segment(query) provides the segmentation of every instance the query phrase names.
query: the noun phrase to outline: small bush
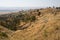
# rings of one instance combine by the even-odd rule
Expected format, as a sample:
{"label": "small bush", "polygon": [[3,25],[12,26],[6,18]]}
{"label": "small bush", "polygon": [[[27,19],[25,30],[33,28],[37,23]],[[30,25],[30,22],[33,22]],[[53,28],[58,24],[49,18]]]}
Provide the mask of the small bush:
{"label": "small bush", "polygon": [[37,19],[36,18],[35,16],[31,16],[31,22],[33,22]]}
{"label": "small bush", "polygon": [[42,15],[41,14],[41,12],[38,12],[38,16]]}
{"label": "small bush", "polygon": [[6,33],[2,32],[0,32],[0,36],[3,37],[8,37]]}
{"label": "small bush", "polygon": [[60,9],[60,7],[56,7],[56,9]]}

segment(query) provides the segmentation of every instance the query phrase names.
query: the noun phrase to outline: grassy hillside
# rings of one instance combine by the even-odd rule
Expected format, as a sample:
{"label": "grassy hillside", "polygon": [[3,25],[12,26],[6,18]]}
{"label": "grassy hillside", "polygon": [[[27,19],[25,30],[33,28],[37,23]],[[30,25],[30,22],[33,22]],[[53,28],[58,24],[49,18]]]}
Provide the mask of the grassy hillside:
{"label": "grassy hillside", "polygon": [[[2,34],[4,35],[3,38],[5,35],[7,39],[8,36],[8,40],[60,40],[60,9],[58,8],[46,8],[44,9],[38,9],[23,11],[21,11],[14,13],[2,15],[0,15],[0,24],[3,28],[0,27],[1,28],[1,32],[0,33],[2,37]],[[4,29],[4,30],[3,31],[3,29]],[[6,29],[7,29],[7,30],[6,31]],[[4,31],[5,31],[5,32],[4,33]],[[0,38],[1,38],[1,37],[0,37]]]}

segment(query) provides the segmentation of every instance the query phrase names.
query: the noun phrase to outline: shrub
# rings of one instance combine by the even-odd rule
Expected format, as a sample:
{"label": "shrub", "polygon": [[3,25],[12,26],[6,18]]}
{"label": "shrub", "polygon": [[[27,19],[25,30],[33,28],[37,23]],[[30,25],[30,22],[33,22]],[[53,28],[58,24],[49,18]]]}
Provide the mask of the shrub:
{"label": "shrub", "polygon": [[20,25],[21,20],[23,22],[27,22],[31,21],[32,22],[36,20],[36,17],[32,15],[31,17],[31,15],[26,13],[27,14],[21,14],[23,13],[19,14],[16,16],[17,15],[12,15],[12,14],[8,16],[6,17],[8,18],[3,17],[2,20],[0,20],[1,21],[0,24],[0,25],[5,27],[11,30],[15,30],[13,31],[17,30],[17,26]]}
{"label": "shrub", "polygon": [[0,32],[0,36],[3,37],[8,37],[8,35],[6,33],[2,32]]}
{"label": "shrub", "polygon": [[9,23],[5,21],[4,23],[2,20],[1,25],[11,30],[16,30],[16,23],[12,22],[14,21],[10,22],[9,20]]}
{"label": "shrub", "polygon": [[60,7],[56,7],[56,9],[60,9]]}
{"label": "shrub", "polygon": [[38,16],[42,15],[41,14],[41,12],[38,12]]}
{"label": "shrub", "polygon": [[35,16],[31,16],[31,22],[33,22],[37,19],[36,18]]}

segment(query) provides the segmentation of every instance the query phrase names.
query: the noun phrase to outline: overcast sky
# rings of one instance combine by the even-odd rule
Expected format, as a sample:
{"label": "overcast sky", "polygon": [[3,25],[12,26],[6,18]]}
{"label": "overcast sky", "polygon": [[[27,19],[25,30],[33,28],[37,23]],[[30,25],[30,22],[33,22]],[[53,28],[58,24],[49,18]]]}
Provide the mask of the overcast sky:
{"label": "overcast sky", "polygon": [[41,7],[54,6],[60,6],[60,0],[0,0],[0,7]]}

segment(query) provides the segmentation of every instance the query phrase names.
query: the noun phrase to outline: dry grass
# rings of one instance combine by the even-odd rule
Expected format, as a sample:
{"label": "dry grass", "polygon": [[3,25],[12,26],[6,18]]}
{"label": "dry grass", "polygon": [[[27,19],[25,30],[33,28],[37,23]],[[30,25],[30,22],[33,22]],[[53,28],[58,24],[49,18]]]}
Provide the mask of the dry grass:
{"label": "dry grass", "polygon": [[[54,8],[46,8],[46,9],[42,9],[41,11],[40,9],[35,9],[36,10],[20,11],[20,12],[17,12],[15,14],[14,13],[13,14],[12,13],[10,14],[11,17],[9,17],[9,15],[3,15],[9,17],[8,19],[8,21],[12,21],[14,25],[15,24],[14,27],[16,26],[17,29],[16,31],[14,31],[4,27],[6,27],[0,26],[0,40],[60,40],[60,10],[58,10]],[[19,16],[21,16],[20,13],[22,13],[23,14],[22,17],[20,17],[20,18],[22,18],[22,20],[19,20],[19,21],[17,20],[17,18],[19,18]],[[6,21],[6,26],[11,28],[13,27],[12,24],[10,23],[12,25],[8,26]],[[18,16],[18,17],[16,17],[16,20],[14,21],[11,20],[14,19],[15,16]],[[5,23],[4,23],[5,21],[2,21],[3,23],[2,24],[4,23],[5,24]],[[0,25],[1,25],[1,21],[0,21]],[[18,22],[16,22],[16,21],[18,21]],[[17,23],[19,23],[17,24]],[[1,32],[3,32],[1,33]],[[24,16],[23,15],[24,15]],[[10,26],[11,26],[11,27]],[[5,36],[5,37],[4,37]],[[7,37],[8,36],[8,37]]]}
{"label": "dry grass", "polygon": [[[11,38],[9,39],[12,40],[60,40],[60,12],[56,12],[55,16],[54,14],[52,14],[56,11],[53,11],[53,13],[52,13],[52,9],[51,9],[49,8],[47,9],[40,10],[41,12],[42,14],[43,12],[43,16],[40,17],[39,15],[37,18],[38,20],[34,21],[36,22],[31,23],[31,24],[27,29],[23,30],[18,30],[12,34]],[[53,9],[53,10],[57,10],[55,9]],[[45,10],[45,11],[44,12],[44,10]],[[33,27],[32,28],[32,26],[33,26]]]}

